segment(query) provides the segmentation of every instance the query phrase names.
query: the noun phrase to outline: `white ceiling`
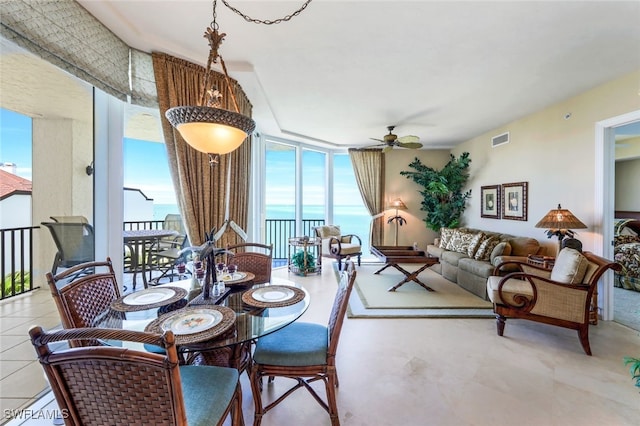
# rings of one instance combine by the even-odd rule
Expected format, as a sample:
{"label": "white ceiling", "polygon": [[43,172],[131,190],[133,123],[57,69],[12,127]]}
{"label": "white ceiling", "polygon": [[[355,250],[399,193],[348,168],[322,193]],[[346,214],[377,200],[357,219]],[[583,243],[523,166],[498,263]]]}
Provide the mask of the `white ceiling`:
{"label": "white ceiling", "polygon": [[[640,2],[528,1],[361,1],[314,0],[301,15],[278,25],[250,24],[218,2],[218,25],[227,36],[220,50],[232,77],[239,81],[254,106],[253,116],[261,133],[290,139],[342,146],[360,146],[372,144],[371,137],[382,138],[388,125],[397,125],[397,135],[416,134],[427,148],[446,148],[640,68]],[[148,52],[161,51],[205,66],[209,48],[202,34],[212,19],[212,1],[121,0],[117,1],[77,0],[84,7],[133,48]],[[253,18],[277,19],[297,9],[304,0],[272,1],[227,1]]]}

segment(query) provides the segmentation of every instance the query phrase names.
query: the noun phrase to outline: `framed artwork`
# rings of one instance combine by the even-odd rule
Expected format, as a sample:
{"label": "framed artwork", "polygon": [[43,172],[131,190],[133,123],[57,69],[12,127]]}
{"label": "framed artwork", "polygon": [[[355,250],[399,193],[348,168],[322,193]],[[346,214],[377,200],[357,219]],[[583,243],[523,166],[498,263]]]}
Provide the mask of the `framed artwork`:
{"label": "framed artwork", "polygon": [[527,221],[528,191],[528,182],[519,182],[515,183],[502,184],[502,218],[505,219]]}
{"label": "framed artwork", "polygon": [[489,186],[481,186],[481,217],[486,218],[500,219],[501,213],[501,185],[491,185]]}

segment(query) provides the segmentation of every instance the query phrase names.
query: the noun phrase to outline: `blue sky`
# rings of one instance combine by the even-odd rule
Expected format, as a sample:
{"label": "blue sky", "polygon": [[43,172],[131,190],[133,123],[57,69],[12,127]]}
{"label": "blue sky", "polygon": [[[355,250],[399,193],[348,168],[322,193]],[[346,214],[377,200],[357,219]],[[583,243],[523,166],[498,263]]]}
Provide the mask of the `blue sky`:
{"label": "blue sky", "polygon": [[5,109],[0,108],[0,163],[13,163],[17,165],[16,175],[32,181],[32,122],[31,118]]}

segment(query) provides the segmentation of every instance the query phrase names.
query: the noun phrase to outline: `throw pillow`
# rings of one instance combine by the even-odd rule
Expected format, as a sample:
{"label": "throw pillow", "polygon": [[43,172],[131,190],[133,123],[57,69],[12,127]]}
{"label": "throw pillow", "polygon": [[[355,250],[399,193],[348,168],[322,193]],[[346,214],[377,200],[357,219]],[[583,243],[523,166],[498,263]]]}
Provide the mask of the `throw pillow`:
{"label": "throw pillow", "polygon": [[340,236],[340,227],[335,225],[325,225],[317,228],[319,232],[318,232],[321,239],[327,238],[331,236]]}
{"label": "throw pillow", "polygon": [[581,283],[589,264],[588,259],[577,250],[570,248],[565,248],[561,250],[556,259],[550,277],[551,280],[567,284],[576,284]]}
{"label": "throw pillow", "polygon": [[459,253],[467,254],[468,248],[471,242],[476,235],[476,233],[471,232],[463,231],[459,229],[455,229],[451,238],[446,248],[447,250],[452,251]]}
{"label": "throw pillow", "polygon": [[450,228],[441,228],[440,231],[440,235],[441,235],[439,244],[439,248],[446,249],[449,242],[453,233],[454,229]]}
{"label": "throw pillow", "polygon": [[467,249],[467,254],[470,258],[474,258],[475,253],[479,246],[481,242],[485,237],[485,234],[481,232],[478,232],[471,240]]}
{"label": "throw pillow", "polygon": [[494,259],[499,256],[509,256],[511,253],[511,247],[509,243],[510,242],[502,241],[497,244],[492,251],[490,255],[490,260],[492,264],[494,263]]}
{"label": "throw pillow", "polygon": [[492,250],[501,242],[497,237],[493,236],[483,240],[480,244],[474,255],[474,259],[484,261],[490,261]]}

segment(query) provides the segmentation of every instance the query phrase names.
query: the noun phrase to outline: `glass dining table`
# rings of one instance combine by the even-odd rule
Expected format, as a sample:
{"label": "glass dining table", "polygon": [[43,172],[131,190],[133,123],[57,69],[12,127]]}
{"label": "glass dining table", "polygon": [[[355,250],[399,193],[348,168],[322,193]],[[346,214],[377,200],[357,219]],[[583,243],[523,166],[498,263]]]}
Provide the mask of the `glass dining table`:
{"label": "glass dining table", "polygon": [[[217,295],[211,290],[209,299],[204,299],[200,292],[193,298],[193,279],[176,281],[125,295],[113,302],[109,308],[97,317],[94,326],[104,328],[118,328],[161,333],[165,330],[173,330],[180,353],[185,363],[229,366],[242,371],[248,366],[251,342],[291,324],[306,312],[310,303],[309,293],[300,284],[286,280],[273,278],[270,283],[248,286],[228,284],[222,295]],[[158,349],[139,345],[133,348],[153,351]],[[107,344],[123,344],[112,342],[103,342]]]}

